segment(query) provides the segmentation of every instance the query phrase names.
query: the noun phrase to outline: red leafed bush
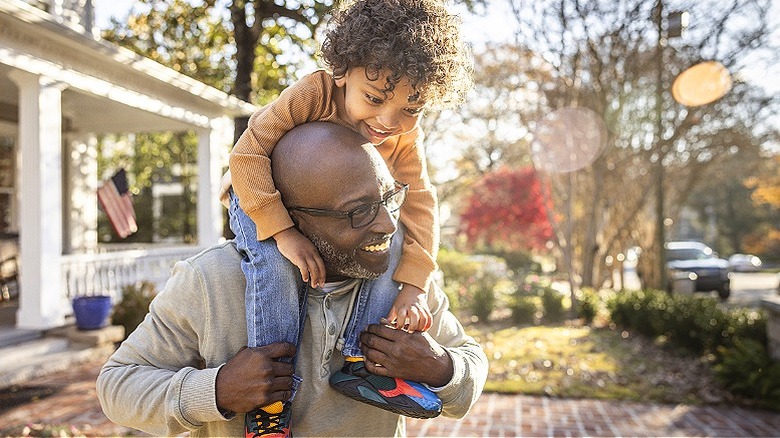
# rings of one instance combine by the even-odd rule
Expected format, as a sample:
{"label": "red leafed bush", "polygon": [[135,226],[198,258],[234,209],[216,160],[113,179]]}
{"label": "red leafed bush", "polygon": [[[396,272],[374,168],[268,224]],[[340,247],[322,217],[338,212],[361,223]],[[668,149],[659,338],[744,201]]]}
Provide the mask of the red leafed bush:
{"label": "red leafed bush", "polygon": [[476,185],[461,216],[461,224],[469,242],[473,244],[482,243],[489,245],[499,244],[508,249],[540,249],[553,237],[553,230],[547,214],[549,206],[542,183],[534,169],[530,167],[518,169],[504,168],[485,175]]}

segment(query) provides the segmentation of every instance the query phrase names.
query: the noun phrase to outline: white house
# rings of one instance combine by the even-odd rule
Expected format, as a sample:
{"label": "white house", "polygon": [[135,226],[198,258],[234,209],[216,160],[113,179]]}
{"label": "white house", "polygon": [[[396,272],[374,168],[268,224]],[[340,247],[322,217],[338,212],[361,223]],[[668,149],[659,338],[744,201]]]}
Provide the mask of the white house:
{"label": "white house", "polygon": [[119,283],[148,275],[166,278],[172,261],[192,254],[197,247],[158,248],[102,253],[97,243],[97,188],[96,135],[103,133],[119,133],[193,130],[199,135],[198,167],[198,248],[217,242],[222,235],[222,210],[217,198],[222,169],[233,138],[233,117],[250,114],[257,108],[127,50],[101,40],[92,28],[92,0],[0,0],[0,240],[0,251],[10,243],[19,249],[18,308],[14,316],[17,329],[41,330],[61,326],[72,312],[69,299],[75,294],[114,291]]}

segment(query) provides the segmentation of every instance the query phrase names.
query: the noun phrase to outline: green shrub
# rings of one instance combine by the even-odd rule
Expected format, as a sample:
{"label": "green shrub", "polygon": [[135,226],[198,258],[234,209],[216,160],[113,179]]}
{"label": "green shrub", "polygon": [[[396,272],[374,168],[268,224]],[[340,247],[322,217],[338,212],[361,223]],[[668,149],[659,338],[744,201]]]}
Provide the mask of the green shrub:
{"label": "green shrub", "polygon": [[658,291],[626,291],[613,296],[607,304],[613,323],[652,337],[664,336],[670,344],[687,349],[697,354],[716,353],[717,364],[714,369],[716,376],[730,392],[755,399],[759,403],[766,407],[780,410],[780,363],[774,363],[768,356],[767,349],[766,319],[762,313],[751,309],[725,310],[716,298],[687,295],[672,295]]}
{"label": "green shrub", "polygon": [[[719,301],[711,297],[698,297],[691,295],[681,295],[667,298],[670,304],[664,317],[667,322],[665,326],[665,332],[672,344],[688,349],[693,352],[699,354],[707,352],[714,352],[718,345],[722,345],[724,335],[727,331],[728,320],[727,316],[719,306]],[[666,315],[671,315],[667,319]]]}
{"label": "green shrub", "polygon": [[[513,315],[513,321],[519,323],[525,321],[529,321],[528,314],[536,315],[539,310],[539,306],[537,303],[541,302],[541,309],[543,317],[547,322],[557,322],[563,320],[565,316],[563,297],[560,293],[551,287],[549,280],[536,274],[531,274],[524,277],[521,283],[515,290],[514,296],[509,305]],[[516,312],[518,316],[514,316]]]}
{"label": "green shrub", "polygon": [[136,284],[128,285],[122,288],[122,300],[114,307],[112,317],[112,324],[117,325],[122,325],[125,329],[125,337],[129,336],[144,319],[149,310],[149,306],[152,300],[157,293],[154,283],[143,281]]}
{"label": "green shrub", "polygon": [[451,309],[454,311],[467,307],[468,303],[469,286],[474,282],[478,274],[481,270],[481,264],[470,259],[468,255],[457,251],[442,248],[438,253],[437,262],[443,277],[443,288],[450,301]]}
{"label": "green shrub", "polygon": [[538,308],[537,303],[538,299],[530,296],[515,296],[510,305],[511,315],[512,321],[516,324],[534,324]]}
{"label": "green shrub", "polygon": [[517,276],[521,276],[529,272],[534,272],[539,273],[541,270],[541,266],[533,260],[531,253],[521,250],[510,251],[504,250],[492,249],[487,252],[491,254],[503,259],[506,264],[507,269],[513,272]]}
{"label": "green shrub", "polygon": [[443,248],[438,252],[437,263],[443,275],[443,280],[445,285],[454,283],[461,284],[466,284],[472,279],[481,271],[481,264],[469,258],[469,255],[456,251]]}
{"label": "green shrub", "polygon": [[545,287],[549,285],[549,281],[548,281],[537,274],[531,274],[523,277],[520,285],[517,291],[517,293],[521,295],[534,296],[539,296],[541,290]]}
{"label": "green shrub", "polygon": [[687,295],[670,295],[665,292],[654,290],[646,291],[625,291],[612,297],[607,304],[612,321],[617,325],[628,328],[648,337],[665,336],[669,343],[689,350],[697,354],[715,352],[720,345],[729,346],[735,336],[747,337],[766,344],[765,318],[759,312],[742,309],[728,311],[723,309],[716,298]]}
{"label": "green shrub", "polygon": [[506,270],[504,261],[494,256],[476,255],[469,255],[452,250],[442,249],[439,253],[437,261],[442,274],[443,288],[448,297],[453,311],[467,311],[481,320],[488,320],[499,302],[503,306],[507,306],[507,300],[512,294],[515,287],[513,283],[505,278]]}
{"label": "green shrub", "polygon": [[496,300],[495,287],[498,280],[495,275],[488,273],[484,273],[477,277],[476,281],[469,287],[469,307],[473,315],[477,317],[482,321],[488,321],[490,316],[495,307]]}
{"label": "green shrub", "polygon": [[580,288],[577,297],[577,302],[578,302],[576,310],[577,317],[582,318],[586,324],[591,324],[600,311],[601,303],[601,299],[599,293],[595,288]]}
{"label": "green shrub", "polygon": [[767,324],[767,320],[765,316],[762,312],[751,309],[741,308],[730,310],[729,315],[727,337],[732,338],[746,338],[755,340],[766,346],[768,343]]}
{"label": "green shrub", "polygon": [[650,337],[655,337],[663,334],[663,318],[661,314],[667,309],[666,292],[656,290],[638,290],[636,291],[625,291],[614,295],[607,302],[607,306],[612,322],[619,326],[632,329],[643,335]]}
{"label": "green shrub", "polygon": [[542,303],[544,318],[547,322],[559,322],[565,318],[565,311],[563,303],[563,295],[548,285],[542,289],[540,294]]}
{"label": "green shrub", "polygon": [[731,393],[757,400],[762,407],[780,411],[780,363],[774,362],[767,352],[766,348],[761,342],[752,339],[734,338],[730,346],[719,346],[718,351],[720,360],[714,367],[716,377]]}

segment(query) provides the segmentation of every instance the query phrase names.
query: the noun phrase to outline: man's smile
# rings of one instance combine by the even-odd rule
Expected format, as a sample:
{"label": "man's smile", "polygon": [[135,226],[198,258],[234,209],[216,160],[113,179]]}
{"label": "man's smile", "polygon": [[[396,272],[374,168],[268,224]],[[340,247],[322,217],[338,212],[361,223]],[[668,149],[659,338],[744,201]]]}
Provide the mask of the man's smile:
{"label": "man's smile", "polygon": [[362,250],[367,252],[374,253],[379,253],[384,252],[388,250],[390,246],[391,239],[388,238],[383,241],[379,243],[368,245],[362,248]]}

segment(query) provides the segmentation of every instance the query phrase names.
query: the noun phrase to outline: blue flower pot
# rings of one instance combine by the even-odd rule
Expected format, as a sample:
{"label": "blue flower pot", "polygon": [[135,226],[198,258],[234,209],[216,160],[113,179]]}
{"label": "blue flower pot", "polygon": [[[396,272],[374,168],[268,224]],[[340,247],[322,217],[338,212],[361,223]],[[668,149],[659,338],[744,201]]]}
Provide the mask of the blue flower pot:
{"label": "blue flower pot", "polygon": [[102,328],[106,326],[108,322],[108,317],[112,308],[110,296],[78,296],[73,299],[72,304],[77,328],[81,330],[94,330]]}

